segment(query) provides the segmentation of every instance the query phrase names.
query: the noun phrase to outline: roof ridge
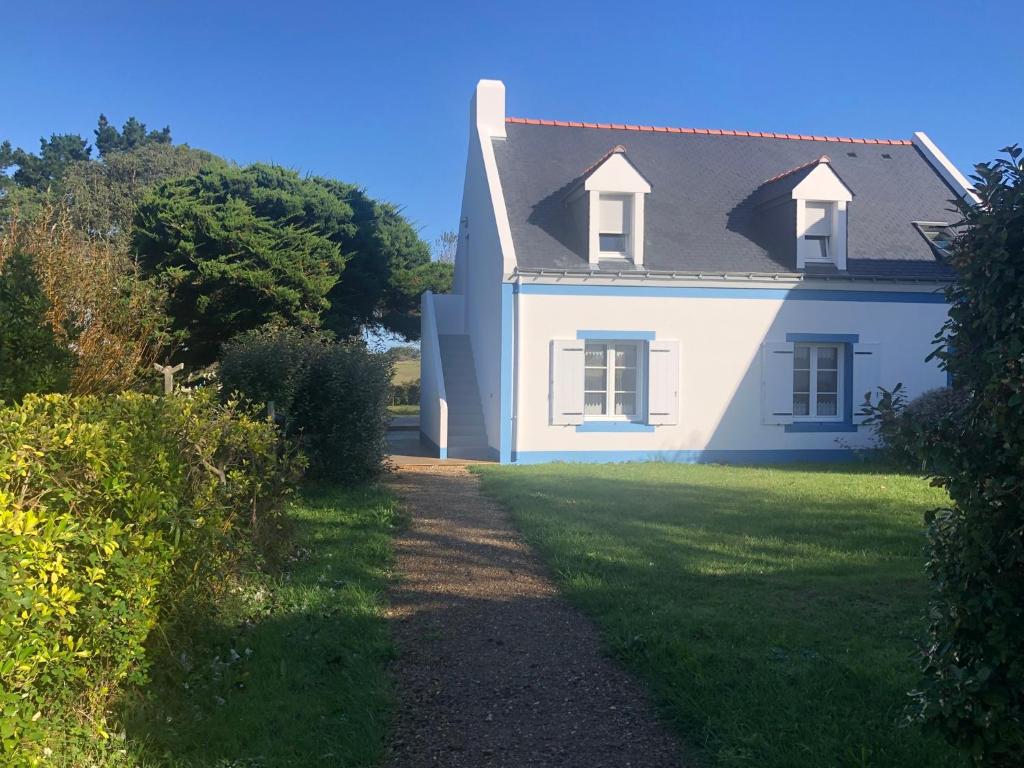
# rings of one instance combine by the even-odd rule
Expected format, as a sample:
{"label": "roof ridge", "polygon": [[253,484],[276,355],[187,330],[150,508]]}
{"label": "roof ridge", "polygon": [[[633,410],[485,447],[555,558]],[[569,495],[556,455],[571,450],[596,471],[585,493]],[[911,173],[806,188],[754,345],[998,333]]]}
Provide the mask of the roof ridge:
{"label": "roof ridge", "polygon": [[608,129],[628,131],[685,134],[716,135],[842,143],[888,145],[900,146],[913,144],[912,140],[902,139],[859,138],[768,132],[720,129],[667,127],[625,124],[598,123],[582,121],[568,121],[513,117],[506,117],[506,123],[562,127]]}

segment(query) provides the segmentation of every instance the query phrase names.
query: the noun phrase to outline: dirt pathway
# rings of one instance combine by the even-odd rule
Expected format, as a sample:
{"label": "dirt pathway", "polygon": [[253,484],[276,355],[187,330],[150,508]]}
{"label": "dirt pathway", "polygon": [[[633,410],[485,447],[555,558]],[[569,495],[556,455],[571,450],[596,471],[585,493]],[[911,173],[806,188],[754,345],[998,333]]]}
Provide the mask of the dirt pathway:
{"label": "dirt pathway", "polygon": [[637,684],[602,655],[594,627],[559,597],[536,557],[512,528],[505,512],[478,493],[477,480],[464,467],[418,466],[401,469],[392,481],[413,514],[412,525],[396,540],[398,579],[391,595],[391,614],[400,655],[394,666],[400,700],[388,763],[393,768],[518,766],[549,766],[591,768],[638,766],[653,768],[681,765],[676,744],[657,724]]}

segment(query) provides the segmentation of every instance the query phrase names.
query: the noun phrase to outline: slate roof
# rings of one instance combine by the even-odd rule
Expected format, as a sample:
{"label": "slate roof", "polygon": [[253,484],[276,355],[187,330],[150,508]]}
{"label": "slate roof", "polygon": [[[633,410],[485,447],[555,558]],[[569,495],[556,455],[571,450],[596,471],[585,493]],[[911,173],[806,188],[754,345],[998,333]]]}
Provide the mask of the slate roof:
{"label": "slate roof", "polygon": [[600,127],[509,118],[506,139],[494,139],[494,148],[519,268],[589,269],[585,247],[565,206],[565,196],[584,173],[619,144],[629,160],[653,187],[645,202],[644,268],[651,270],[762,273],[795,272],[791,257],[778,251],[764,232],[763,216],[756,210],[759,188],[782,177],[805,175],[824,154],[834,170],[855,195],[849,209],[847,275],[854,277],[950,279],[952,270],[937,262],[931,247],[913,225],[912,221],[958,221],[952,200],[957,196],[912,143],[904,140],[861,140],[789,135],[701,132],[631,127]]}

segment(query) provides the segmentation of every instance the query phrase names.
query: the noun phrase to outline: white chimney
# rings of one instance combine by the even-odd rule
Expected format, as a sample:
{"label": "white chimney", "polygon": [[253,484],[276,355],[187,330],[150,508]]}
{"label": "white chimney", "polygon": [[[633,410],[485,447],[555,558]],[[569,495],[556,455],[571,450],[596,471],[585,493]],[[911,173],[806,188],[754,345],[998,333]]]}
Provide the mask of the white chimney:
{"label": "white chimney", "polygon": [[503,82],[498,80],[480,80],[477,85],[471,103],[471,122],[475,122],[475,126],[480,132],[493,138],[506,138],[505,113],[505,87]]}

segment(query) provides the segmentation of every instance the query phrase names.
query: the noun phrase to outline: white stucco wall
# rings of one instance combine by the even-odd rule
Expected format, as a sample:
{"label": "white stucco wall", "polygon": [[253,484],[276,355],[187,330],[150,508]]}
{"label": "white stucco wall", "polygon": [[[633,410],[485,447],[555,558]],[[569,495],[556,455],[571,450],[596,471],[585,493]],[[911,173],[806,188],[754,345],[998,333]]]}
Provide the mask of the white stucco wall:
{"label": "white stucco wall", "polygon": [[[836,448],[871,444],[867,427],[849,433],[793,433],[783,426],[762,424],[762,374],[761,345],[767,341],[785,341],[787,333],[858,334],[862,343],[880,344],[880,386],[891,387],[901,381],[911,396],[945,384],[945,375],[934,362],[925,363],[934,336],[947,316],[945,304],[741,298],[712,298],[645,295],[613,295],[534,295],[526,288],[516,295],[516,352],[513,451],[522,460],[550,452],[733,451],[768,451]],[[657,426],[653,432],[594,433],[577,431],[575,426],[552,426],[549,402],[552,339],[576,339],[578,331],[653,331],[657,338],[681,342],[680,415],[678,425]],[[873,291],[878,284],[842,284],[832,286],[845,291]],[[901,292],[935,292],[935,286],[885,286]],[[776,291],[780,286],[768,284],[759,288]],[[791,290],[821,288],[805,284]],[[859,405],[863,393],[855,393],[855,405]]]}
{"label": "white stucco wall", "polygon": [[488,442],[495,451],[499,450],[501,423],[501,368],[502,326],[501,319],[502,281],[515,267],[514,253],[494,155],[492,142],[504,140],[504,85],[495,81],[480,81],[471,103],[469,149],[464,185],[458,248],[456,256],[454,291],[464,296],[464,327],[470,338]]}
{"label": "white stucco wall", "polygon": [[421,299],[421,346],[420,427],[421,434],[438,449],[441,458],[447,458],[447,434],[448,428],[447,399],[443,377],[438,338],[437,305],[437,296],[426,290]]}

